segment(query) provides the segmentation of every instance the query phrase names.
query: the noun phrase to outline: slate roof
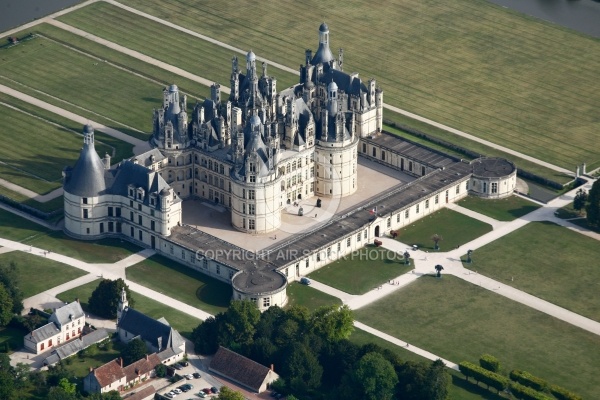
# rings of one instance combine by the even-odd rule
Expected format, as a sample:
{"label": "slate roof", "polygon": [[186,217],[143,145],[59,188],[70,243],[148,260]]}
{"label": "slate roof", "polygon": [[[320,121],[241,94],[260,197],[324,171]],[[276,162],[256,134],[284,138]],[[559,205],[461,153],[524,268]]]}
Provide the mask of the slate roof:
{"label": "slate roof", "polygon": [[[78,159],[73,167],[67,167],[65,170],[65,179],[64,190],[68,193],[81,197],[96,197],[106,189],[104,178],[104,164],[96,152],[93,141],[84,144]],[[89,134],[93,134],[93,128],[89,125],[84,126],[84,135]]]}
{"label": "slate roof", "polygon": [[[144,153],[138,155],[134,157],[138,162],[141,165],[149,168],[151,164],[161,161],[168,158],[162,154],[158,149],[154,148]],[[154,155],[154,160],[151,159]]]}
{"label": "slate roof", "polygon": [[146,374],[153,370],[161,361],[155,352],[123,368],[126,378],[126,382],[130,382],[134,380],[138,376]]}
{"label": "slate roof", "polygon": [[320,78],[319,82],[328,85],[333,81],[338,87],[338,89],[350,95],[354,95],[358,96],[362,92],[368,92],[366,85],[362,81],[357,74],[349,74],[345,72],[331,68],[330,68]]}
{"label": "slate roof", "polygon": [[84,313],[79,302],[75,301],[70,303],[55,310],[49,319],[49,321],[55,322],[60,327],[69,323],[75,320],[84,316]]}
{"label": "slate roof", "polygon": [[60,331],[53,322],[49,322],[49,323],[31,332],[31,338],[35,343],[39,343],[48,339],[54,336],[60,332]]}
{"label": "slate roof", "polygon": [[268,374],[270,369],[237,353],[223,347],[219,347],[210,364],[209,370],[217,373],[235,381],[252,390],[257,393]]}
{"label": "slate roof", "polygon": [[516,168],[514,164],[508,160],[501,158],[483,158],[483,157],[472,161],[471,164],[474,175],[481,178],[496,178],[508,176],[516,170]]}
{"label": "slate roof", "polygon": [[[167,324],[154,319],[132,308],[126,308],[119,323],[119,328],[127,331],[135,336],[139,336],[144,340],[150,343],[161,351],[169,347],[180,347],[183,343],[183,339],[178,332]],[[158,343],[158,338],[161,338],[161,347]]]}
{"label": "slate roof", "polygon": [[105,387],[125,377],[124,369],[121,365],[122,359],[120,357],[97,368],[90,372],[90,374],[93,374],[98,382],[101,388]]}
{"label": "slate roof", "polygon": [[109,332],[105,329],[98,329],[76,339],[65,343],[62,345],[55,348],[50,356],[47,357],[44,362],[47,365],[52,365],[63,359],[71,356],[88,347],[93,344],[97,343],[109,337]]}

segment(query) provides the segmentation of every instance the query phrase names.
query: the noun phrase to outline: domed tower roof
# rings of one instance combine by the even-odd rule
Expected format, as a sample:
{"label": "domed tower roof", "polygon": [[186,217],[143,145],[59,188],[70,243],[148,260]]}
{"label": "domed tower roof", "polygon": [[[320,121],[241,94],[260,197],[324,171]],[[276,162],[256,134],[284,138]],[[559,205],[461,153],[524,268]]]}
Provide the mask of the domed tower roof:
{"label": "domed tower roof", "polygon": [[247,53],[246,60],[249,61],[255,61],[256,59],[255,53],[251,50]]}
{"label": "domed tower roof", "polygon": [[326,23],[322,23],[319,28],[319,46],[317,51],[311,61],[311,65],[316,65],[322,63],[328,64],[329,62],[334,61],[335,63],[335,59],[329,47],[329,29]]}
{"label": "domed tower roof", "polygon": [[105,167],[103,162],[95,151],[93,134],[94,130],[90,124],[84,126],[83,130],[84,138],[84,144],[79,157],[69,174],[65,177],[64,191],[73,195],[81,197],[96,197],[107,189],[104,177]]}
{"label": "domed tower roof", "polygon": [[336,83],[332,80],[329,84],[328,86],[328,90],[329,92],[333,92],[338,90],[338,87]]}

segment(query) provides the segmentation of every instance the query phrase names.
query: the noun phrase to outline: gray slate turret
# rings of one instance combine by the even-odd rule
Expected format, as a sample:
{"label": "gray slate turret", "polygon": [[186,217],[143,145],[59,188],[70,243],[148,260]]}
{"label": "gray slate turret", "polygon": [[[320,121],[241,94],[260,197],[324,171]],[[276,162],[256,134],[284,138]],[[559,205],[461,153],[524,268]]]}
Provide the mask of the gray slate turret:
{"label": "gray slate turret", "polygon": [[94,143],[94,130],[92,126],[88,124],[83,128],[84,144],[78,159],[73,168],[67,167],[64,173],[65,180],[64,187],[65,192],[81,197],[95,197],[104,192],[106,188],[104,176],[105,172],[105,166],[95,150]]}

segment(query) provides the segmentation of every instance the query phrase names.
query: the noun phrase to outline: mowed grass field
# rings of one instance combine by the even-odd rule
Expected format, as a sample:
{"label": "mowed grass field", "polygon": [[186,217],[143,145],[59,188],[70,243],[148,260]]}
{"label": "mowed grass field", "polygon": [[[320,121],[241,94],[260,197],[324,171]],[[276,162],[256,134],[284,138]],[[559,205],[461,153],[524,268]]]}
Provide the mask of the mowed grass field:
{"label": "mowed grass field", "polygon": [[600,62],[600,41],[548,23],[523,16],[482,0],[423,1],[393,0],[376,3],[346,3],[342,6],[333,0],[302,2],[205,2],[200,8],[194,0],[169,1],[125,0],[125,4],[241,48],[251,48],[259,55],[291,67],[303,64],[305,48],[316,50],[318,43],[318,26],[323,19],[329,24],[331,49],[344,48],[344,70],[360,72],[364,78],[376,77],[387,102],[453,127],[570,169],[574,159],[587,162],[590,169],[600,166],[600,141],[596,133],[600,124],[595,106],[600,99],[596,67]]}
{"label": "mowed grass field", "polygon": [[162,91],[166,85],[176,82],[180,83],[181,92],[188,94],[188,112],[193,107],[196,98],[202,98],[209,93],[208,88],[173,74],[54,27],[43,24],[35,27],[35,32],[42,35],[13,47],[0,50],[0,83],[55,105],[91,119],[141,139],[147,139],[151,131],[152,110],[162,106]]}
{"label": "mowed grass field", "polygon": [[384,249],[379,249],[372,245],[368,245],[363,248],[325,266],[310,274],[309,277],[327,285],[334,287],[347,293],[358,295],[365,293],[384,283],[388,282],[392,279],[406,273],[414,268],[413,265],[404,265],[404,258],[391,251]]}
{"label": "mowed grass field", "polygon": [[79,269],[65,264],[27,253],[18,251],[14,251],[8,253],[0,254],[0,264],[5,265],[15,264],[18,277],[18,286],[23,291],[25,298],[30,297],[67,282],[87,274],[85,271]]}
{"label": "mowed grass field", "polygon": [[434,243],[431,237],[435,234],[441,235],[442,239],[439,243],[440,251],[449,251],[491,231],[493,226],[447,208],[443,208],[408,225],[402,228],[397,230],[398,234],[396,240],[408,245],[417,245],[421,250],[434,251]]}
{"label": "mowed grass field", "polygon": [[600,291],[600,243],[594,239],[549,222],[533,222],[475,251],[472,264],[464,264],[465,267],[536,296],[579,314],[600,322],[600,306],[597,295]]}
{"label": "mowed grass field", "polygon": [[[246,69],[245,54],[240,54],[231,50],[184,33],[130,12],[119,7],[103,2],[99,2],[62,16],[58,19],[63,22],[95,35],[122,45],[215,82],[219,82],[223,87],[230,88],[231,60],[234,55],[238,57],[239,68],[245,73]],[[279,90],[286,88],[298,82],[298,76],[268,65],[267,74],[276,77]],[[261,62],[257,62],[259,77],[262,70]],[[243,49],[247,52],[251,50],[251,46]],[[227,95],[223,94],[222,99],[226,99]]]}
{"label": "mowed grass field", "polygon": [[449,275],[443,275],[442,279],[424,276],[414,283],[370,305],[355,311],[355,316],[357,320],[454,362],[466,360],[476,363],[481,354],[492,354],[500,360],[505,371],[509,371],[515,368],[525,370],[552,383],[560,385],[589,399],[600,398],[600,389],[596,381],[600,351],[600,337],[523,305]]}
{"label": "mowed grass field", "polygon": [[[83,136],[77,132],[64,127],[60,127],[17,110],[0,101],[0,126],[9,127],[0,133],[3,144],[0,148],[0,176],[4,179],[38,193],[42,194],[62,186],[62,171],[65,166],[74,164],[78,157],[83,143]],[[99,154],[114,154],[114,148],[97,140],[95,146]],[[23,145],[27,143],[32,145]]]}
{"label": "mowed grass field", "polygon": [[459,202],[458,204],[463,207],[477,212],[500,221],[511,221],[540,208],[540,205],[515,195],[502,199],[486,199],[474,196],[468,196]]}

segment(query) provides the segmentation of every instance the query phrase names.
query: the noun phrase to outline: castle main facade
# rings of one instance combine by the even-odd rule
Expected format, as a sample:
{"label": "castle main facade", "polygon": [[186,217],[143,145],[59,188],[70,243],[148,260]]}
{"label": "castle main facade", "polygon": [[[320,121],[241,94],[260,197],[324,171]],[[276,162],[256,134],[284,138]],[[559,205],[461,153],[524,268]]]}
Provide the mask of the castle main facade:
{"label": "castle main facade", "polygon": [[[75,166],[64,169],[65,232],[73,237],[90,240],[115,236],[149,247],[185,265],[232,284],[234,298],[253,300],[261,310],[286,303],[286,284],[362,246],[387,231],[400,228],[471,193],[483,197],[499,198],[511,195],[516,183],[516,169],[510,161],[499,159],[479,159],[470,163],[383,132],[383,94],[373,78],[365,83],[357,75],[343,72],[343,51],[334,57],[329,46],[329,28],[323,23],[319,28],[319,46],[316,52],[306,51],[298,84],[278,92],[275,78],[268,76],[265,62],[258,70],[256,56],[251,50],[246,56],[245,71],[241,69],[237,57],[233,57],[228,100],[221,99],[221,85],[212,84],[210,98],[196,104],[190,118],[187,113],[187,99],[174,84],[163,90],[163,105],[153,112],[152,150],[111,167],[109,155],[101,159],[95,151],[93,127],[84,126],[84,146]],[[313,232],[305,232],[287,241],[278,252],[300,255],[281,259],[230,260],[198,258],[198,254],[206,249],[241,250],[236,246],[182,223],[182,200],[201,199],[208,203],[229,209],[233,228],[251,234],[265,234],[279,229],[286,204],[313,197],[341,197],[353,194],[357,189],[357,164],[359,155],[415,177],[415,182],[399,185],[371,200],[370,207],[386,209],[386,215],[372,215],[359,209],[342,216],[336,216]]]}

